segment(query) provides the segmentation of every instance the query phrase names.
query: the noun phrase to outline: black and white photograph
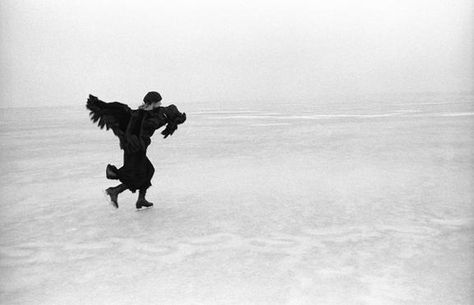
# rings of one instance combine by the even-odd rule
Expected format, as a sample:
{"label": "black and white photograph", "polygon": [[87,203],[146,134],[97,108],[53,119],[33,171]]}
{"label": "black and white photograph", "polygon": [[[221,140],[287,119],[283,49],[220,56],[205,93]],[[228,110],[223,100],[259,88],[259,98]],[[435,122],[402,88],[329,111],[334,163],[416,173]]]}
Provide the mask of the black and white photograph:
{"label": "black and white photograph", "polygon": [[1,0],[0,5],[0,305],[467,305],[474,304],[474,6],[473,0],[196,0]]}

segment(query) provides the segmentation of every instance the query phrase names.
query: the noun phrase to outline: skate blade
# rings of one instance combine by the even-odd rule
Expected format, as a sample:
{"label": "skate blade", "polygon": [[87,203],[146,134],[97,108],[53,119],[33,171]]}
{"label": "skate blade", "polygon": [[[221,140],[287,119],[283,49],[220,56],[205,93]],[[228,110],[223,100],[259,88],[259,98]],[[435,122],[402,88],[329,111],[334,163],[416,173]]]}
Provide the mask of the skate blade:
{"label": "skate blade", "polygon": [[142,206],[144,207],[136,208],[136,212],[147,210],[153,208],[153,206],[146,207]]}

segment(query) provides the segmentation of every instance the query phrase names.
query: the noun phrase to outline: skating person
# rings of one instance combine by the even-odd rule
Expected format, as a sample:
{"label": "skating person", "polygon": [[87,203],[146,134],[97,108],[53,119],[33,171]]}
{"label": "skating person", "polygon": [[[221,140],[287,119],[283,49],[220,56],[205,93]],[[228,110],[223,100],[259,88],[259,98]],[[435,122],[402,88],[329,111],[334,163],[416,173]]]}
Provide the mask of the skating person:
{"label": "skating person", "polygon": [[120,147],[124,152],[123,166],[119,168],[109,164],[106,168],[106,178],[122,182],[117,186],[108,188],[105,192],[114,206],[118,209],[118,195],[127,189],[133,192],[139,191],[136,208],[149,207],[154,205],[145,198],[147,189],[151,186],[151,180],[155,171],[152,164],[146,155],[147,148],[151,142],[151,137],[156,130],[166,125],[165,129],[160,133],[166,138],[174,133],[178,125],[184,123],[186,119],[186,113],[180,113],[175,105],[161,107],[161,97],[159,93],[153,91],[146,94],[143,100],[143,104],[136,110],[131,110],[127,105],[116,102],[108,103],[101,101],[95,96],[90,95],[86,106],[90,111],[91,120],[98,123],[100,128],[112,129],[114,133],[120,140]]}

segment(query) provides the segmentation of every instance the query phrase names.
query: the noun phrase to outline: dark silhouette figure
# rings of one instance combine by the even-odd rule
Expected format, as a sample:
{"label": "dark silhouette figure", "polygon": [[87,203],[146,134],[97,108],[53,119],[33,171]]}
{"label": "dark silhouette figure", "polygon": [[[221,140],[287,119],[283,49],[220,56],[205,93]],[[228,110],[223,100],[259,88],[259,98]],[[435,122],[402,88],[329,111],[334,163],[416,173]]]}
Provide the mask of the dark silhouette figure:
{"label": "dark silhouette figure", "polygon": [[151,142],[151,137],[156,130],[166,125],[165,129],[160,133],[166,138],[174,133],[177,129],[178,125],[184,123],[187,115],[179,112],[178,108],[174,105],[162,107],[160,94],[156,92],[149,92],[144,98],[144,103],[136,110],[132,110],[125,104],[117,102],[106,103],[89,94],[86,107],[90,112],[90,118],[101,128],[111,129],[119,139],[121,148],[124,152],[123,166],[119,168],[109,164],[106,168],[106,175],[108,179],[118,180],[122,183],[116,186],[108,188],[105,192],[114,206],[118,209],[118,195],[128,189],[134,193],[138,190],[139,194],[136,204],[137,209],[154,205],[145,199],[146,191],[151,185],[151,180],[155,171],[152,164],[146,155],[146,151]]}

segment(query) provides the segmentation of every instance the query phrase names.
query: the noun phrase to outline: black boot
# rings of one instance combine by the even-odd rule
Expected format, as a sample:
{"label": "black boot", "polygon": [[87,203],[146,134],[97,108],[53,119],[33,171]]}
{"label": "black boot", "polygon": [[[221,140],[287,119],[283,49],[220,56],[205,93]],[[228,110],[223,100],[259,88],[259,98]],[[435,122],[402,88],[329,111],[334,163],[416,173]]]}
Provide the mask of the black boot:
{"label": "black boot", "polygon": [[123,184],[121,184],[115,187],[111,187],[105,190],[106,196],[107,194],[110,198],[110,203],[116,208],[118,208],[118,195],[122,192],[128,188]]}
{"label": "black boot", "polygon": [[106,177],[107,179],[116,180],[118,179],[117,168],[115,166],[108,164],[106,168]]}
{"label": "black boot", "polygon": [[153,206],[153,203],[150,202],[145,199],[146,191],[146,189],[142,190],[139,190],[139,194],[138,199],[136,203],[136,207],[137,209],[141,209],[143,207],[149,207]]}

